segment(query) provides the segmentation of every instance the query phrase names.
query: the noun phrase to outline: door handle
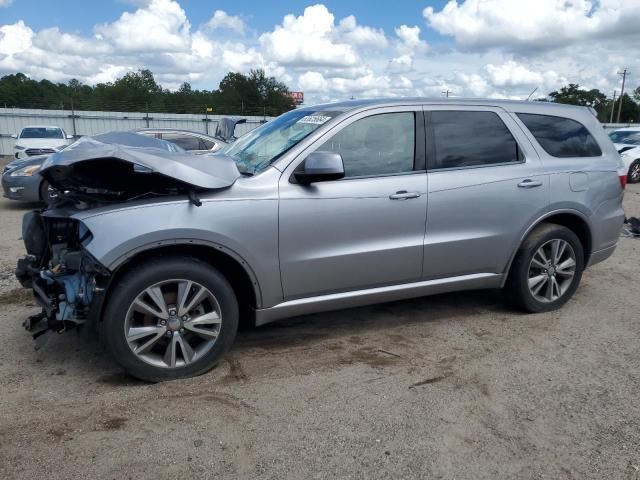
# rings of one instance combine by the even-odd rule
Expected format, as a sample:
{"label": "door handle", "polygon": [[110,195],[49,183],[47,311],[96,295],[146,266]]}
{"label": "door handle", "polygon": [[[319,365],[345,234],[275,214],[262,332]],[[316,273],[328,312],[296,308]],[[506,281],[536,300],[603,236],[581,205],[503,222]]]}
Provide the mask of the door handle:
{"label": "door handle", "polygon": [[517,186],[520,188],[533,188],[537,187],[542,186],[542,182],[535,180],[527,179],[520,182]]}
{"label": "door handle", "polygon": [[421,197],[419,192],[408,192],[404,190],[396,192],[396,193],[389,196],[389,199],[394,200],[404,200]]}

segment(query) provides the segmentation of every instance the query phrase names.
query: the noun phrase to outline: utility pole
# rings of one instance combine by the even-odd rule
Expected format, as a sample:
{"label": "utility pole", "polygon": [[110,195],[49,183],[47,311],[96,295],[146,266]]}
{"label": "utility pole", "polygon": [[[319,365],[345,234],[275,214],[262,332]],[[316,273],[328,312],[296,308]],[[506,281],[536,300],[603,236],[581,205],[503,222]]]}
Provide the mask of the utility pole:
{"label": "utility pole", "polygon": [[442,94],[446,96],[448,98],[450,93],[452,93],[451,90],[450,90],[447,88],[442,90]]}
{"label": "utility pole", "polygon": [[617,74],[622,76],[622,83],[621,90],[619,98],[619,104],[616,123],[620,123],[620,117],[621,113],[624,90],[625,82],[628,71],[626,67],[622,72],[617,72]]}
{"label": "utility pole", "polygon": [[613,118],[615,109],[616,95],[616,90],[613,91],[612,103],[610,119],[610,122],[608,123],[613,123]]}

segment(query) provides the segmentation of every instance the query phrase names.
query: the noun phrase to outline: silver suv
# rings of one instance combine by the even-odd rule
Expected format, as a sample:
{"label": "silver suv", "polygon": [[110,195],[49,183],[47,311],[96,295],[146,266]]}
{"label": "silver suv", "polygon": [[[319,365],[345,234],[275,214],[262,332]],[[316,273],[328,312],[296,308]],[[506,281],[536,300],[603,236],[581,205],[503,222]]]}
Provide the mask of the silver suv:
{"label": "silver suv", "polygon": [[531,313],[557,309],[572,297],[586,268],[612,255],[623,223],[622,202],[626,173],[611,142],[589,109],[546,103],[495,101],[401,99],[343,102],[293,110],[249,133],[218,154],[198,156],[137,144],[132,134],[113,134],[84,139],[46,161],[41,174],[60,193],[53,208],[25,215],[22,231],[28,255],[19,261],[17,275],[25,287],[32,288],[44,311],[25,322],[26,329],[63,331],[82,324],[95,326],[117,362],[135,377],[155,381],[198,375],[210,369],[231,346],[241,317],[260,325],[286,317],[466,289],[504,288],[511,303]]}

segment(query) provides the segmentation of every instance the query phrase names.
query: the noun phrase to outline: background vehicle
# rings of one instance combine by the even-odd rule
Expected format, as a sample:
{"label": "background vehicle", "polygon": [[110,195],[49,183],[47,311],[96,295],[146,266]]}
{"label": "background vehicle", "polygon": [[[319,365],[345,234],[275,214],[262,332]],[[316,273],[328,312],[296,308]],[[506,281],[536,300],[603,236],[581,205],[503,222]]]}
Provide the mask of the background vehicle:
{"label": "background vehicle", "polygon": [[[49,155],[40,155],[15,160],[6,165],[2,174],[2,186],[5,197],[14,200],[29,202],[43,202],[47,204],[58,195],[50,186],[48,182],[41,177],[39,173]],[[110,134],[106,134],[103,138],[109,138],[122,145],[137,146],[149,146],[147,138],[128,132],[115,132]],[[155,148],[159,148],[171,152],[185,152],[180,147],[170,142],[153,140],[152,144]],[[66,145],[59,148],[58,152],[70,147]],[[81,144],[86,140],[78,140]]]}
{"label": "background vehicle", "polygon": [[39,174],[40,169],[43,162],[47,157],[46,155],[40,155],[20,160],[16,160],[6,165],[2,175],[2,186],[5,197],[14,200],[29,202],[43,202],[48,203],[55,194],[48,184]]}
{"label": "background vehicle", "polygon": [[234,117],[224,117],[218,121],[214,137],[198,132],[188,130],[164,128],[148,129],[137,129],[136,133],[169,141],[174,143],[190,153],[200,154],[216,152],[228,145],[236,140],[235,131],[236,125],[246,123],[246,119]]}
{"label": "background vehicle", "polygon": [[636,183],[640,182],[640,141],[637,146],[628,146],[623,149],[620,155],[626,172],[627,172],[629,183]]}
{"label": "background vehicle", "polygon": [[136,133],[168,141],[177,145],[186,151],[197,154],[211,153],[219,150],[227,144],[221,140],[202,133],[186,130],[157,128],[159,129],[141,129],[135,130]]}
{"label": "background vehicle", "polygon": [[197,375],[210,369],[233,342],[241,314],[261,325],[285,317],[458,290],[504,287],[511,302],[528,313],[559,309],[577,290],[584,269],[609,257],[616,247],[623,221],[622,199],[626,176],[620,172],[620,157],[594,116],[586,108],[534,102],[405,99],[356,101],[294,109],[239,138],[213,161],[206,157],[164,152],[150,142],[147,149],[113,148],[113,139],[96,137],[48,158],[40,173],[61,193],[53,209],[25,215],[23,236],[28,256],[18,261],[17,276],[25,287],[33,287],[49,329],[59,331],[95,321],[115,359],[132,375],[154,381]]}
{"label": "background vehicle", "polygon": [[630,138],[637,137],[640,133],[640,127],[627,127],[609,132],[608,135],[611,140],[614,144],[615,148],[619,151],[627,145]]}
{"label": "background vehicle", "polygon": [[14,157],[17,159],[23,159],[32,156],[55,153],[69,144],[69,140],[73,139],[73,136],[67,135],[62,128],[55,126],[34,125],[24,127],[19,134],[11,136],[17,140],[14,146]]}

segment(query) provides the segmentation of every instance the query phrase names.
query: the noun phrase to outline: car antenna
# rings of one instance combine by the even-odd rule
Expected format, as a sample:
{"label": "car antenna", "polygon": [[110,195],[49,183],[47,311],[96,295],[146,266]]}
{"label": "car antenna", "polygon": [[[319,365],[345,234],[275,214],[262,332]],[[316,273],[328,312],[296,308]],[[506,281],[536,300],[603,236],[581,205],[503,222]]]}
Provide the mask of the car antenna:
{"label": "car antenna", "polygon": [[202,201],[198,198],[194,190],[188,190],[187,195],[189,200],[191,204],[196,205],[194,206],[199,207],[202,205]]}

